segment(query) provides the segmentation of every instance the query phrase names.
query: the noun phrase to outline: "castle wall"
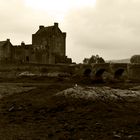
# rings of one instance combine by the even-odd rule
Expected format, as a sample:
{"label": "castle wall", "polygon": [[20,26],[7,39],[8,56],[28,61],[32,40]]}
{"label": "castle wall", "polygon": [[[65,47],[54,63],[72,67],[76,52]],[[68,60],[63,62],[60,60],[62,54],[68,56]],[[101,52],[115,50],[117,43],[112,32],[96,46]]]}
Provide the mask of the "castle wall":
{"label": "castle wall", "polygon": [[27,63],[23,65],[21,64],[5,64],[0,67],[0,78],[15,78],[19,76],[20,74],[28,72],[36,75],[41,76],[39,75],[45,76],[50,73],[57,73],[59,74],[64,73],[68,73],[68,74],[72,73],[73,69],[74,68],[70,68],[72,67],[68,65],[59,65],[55,64],[55,65],[50,64],[46,65],[42,64],[29,64]]}
{"label": "castle wall", "polygon": [[[51,64],[55,64],[56,61],[55,61],[58,57],[59,56],[63,57],[64,59],[65,55],[65,48],[66,46],[65,41],[66,37],[66,33],[62,33],[58,27],[58,26],[56,23],[55,25],[51,27],[47,27],[47,29],[46,28],[41,26],[39,30],[39,34],[37,31],[37,33],[32,35],[32,43],[34,48],[37,48],[44,49],[45,52],[49,54],[47,59],[49,60],[44,60],[47,58],[45,57],[42,58],[42,62],[47,64],[47,63]],[[47,31],[45,30],[50,30],[52,31]]]}
{"label": "castle wall", "polygon": [[14,46],[13,53],[13,58],[14,62],[18,62],[21,63],[25,62],[25,58],[24,60],[25,56],[24,57],[25,52],[24,48],[23,48],[20,46]]}
{"label": "castle wall", "polygon": [[3,62],[9,62],[12,58],[12,45],[8,39],[4,45],[0,47],[0,61]]}
{"label": "castle wall", "polygon": [[54,53],[57,55],[61,56],[65,56],[65,39],[66,35],[64,34],[60,35],[62,36],[55,36],[52,42],[55,44],[53,44],[54,48]]}
{"label": "castle wall", "polygon": [[10,40],[7,40],[7,42],[5,46],[3,46],[3,42],[1,42],[0,51],[0,60],[6,61],[14,63],[26,63],[45,64],[51,64],[72,62],[66,56],[66,49],[65,51],[66,45],[66,33],[61,32],[61,31],[58,26],[58,23],[54,23],[54,26],[47,26],[49,27],[40,26],[38,31],[36,33],[32,35],[32,45],[25,45],[24,41],[23,43],[22,41],[21,45],[13,46],[10,42]]}
{"label": "castle wall", "polygon": [[[36,58],[37,62],[43,64],[41,63],[46,64],[50,64],[54,63],[52,52],[52,43],[51,38],[46,38],[45,40],[44,35],[45,34],[40,34],[42,35],[33,35],[32,38],[32,43],[34,48],[38,50],[38,53],[36,53]],[[44,54],[45,53],[47,54]]]}

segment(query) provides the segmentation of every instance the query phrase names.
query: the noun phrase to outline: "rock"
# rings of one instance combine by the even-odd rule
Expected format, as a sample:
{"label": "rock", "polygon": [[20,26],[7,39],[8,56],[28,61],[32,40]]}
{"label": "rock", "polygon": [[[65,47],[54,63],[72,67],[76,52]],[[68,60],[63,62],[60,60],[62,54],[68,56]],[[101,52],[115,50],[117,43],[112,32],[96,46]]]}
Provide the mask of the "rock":
{"label": "rock", "polygon": [[74,87],[67,89],[56,94],[56,96],[62,96],[76,98],[85,99],[89,100],[87,99],[92,99],[93,101],[98,99],[99,100],[103,101],[106,100],[118,100],[125,101],[125,99],[139,99],[140,97],[140,91],[129,90],[115,89],[108,87],[82,87],[76,84]]}
{"label": "rock", "polygon": [[23,108],[24,107],[20,106],[18,108],[19,111],[23,110]]}
{"label": "rock", "polygon": [[98,123],[95,123],[96,130],[97,129],[101,129],[103,125],[102,124],[97,122]]}
{"label": "rock", "polygon": [[118,134],[114,134],[114,136],[113,134],[114,138],[118,138],[121,139],[121,136]]}
{"label": "rock", "polygon": [[126,136],[128,137],[128,139],[134,138],[133,137],[133,135]]}
{"label": "rock", "polygon": [[9,108],[8,111],[11,112],[16,108],[13,106]]}

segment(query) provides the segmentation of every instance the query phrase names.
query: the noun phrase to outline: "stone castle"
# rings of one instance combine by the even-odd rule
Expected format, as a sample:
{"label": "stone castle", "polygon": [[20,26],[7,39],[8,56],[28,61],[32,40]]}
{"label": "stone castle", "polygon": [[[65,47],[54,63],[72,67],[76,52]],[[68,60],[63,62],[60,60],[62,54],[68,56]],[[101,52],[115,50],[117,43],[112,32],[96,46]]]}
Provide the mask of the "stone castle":
{"label": "stone castle", "polygon": [[58,23],[54,23],[54,24],[55,25],[46,27],[42,26],[39,26],[39,30],[34,34],[32,34],[32,44],[26,44],[23,42],[22,41],[21,45],[12,45],[12,42],[11,44],[10,39],[8,39],[5,41],[0,41],[0,62],[3,63],[18,63],[22,64],[26,63],[45,64],[50,64],[67,63],[71,63],[71,59],[66,57],[66,33],[61,31],[58,26]]}
{"label": "stone castle", "polygon": [[[36,72],[41,73],[59,72],[72,74],[80,76],[85,76],[97,79],[102,79],[104,73],[106,73],[110,76],[116,79],[120,79],[123,77],[131,81],[140,81],[140,65],[138,62],[134,63],[103,63],[97,64],[97,63],[89,65],[82,64],[78,64],[68,65],[72,63],[72,60],[66,56],[66,33],[61,31],[59,28],[58,23],[54,23],[54,25],[52,26],[45,27],[40,25],[38,31],[34,34],[32,36],[32,44],[26,44],[23,42],[19,45],[12,45],[9,38],[5,41],[0,41],[0,64],[4,64],[0,66],[0,77],[4,76],[5,77],[9,77],[12,75],[15,77],[18,73],[23,71],[23,72],[27,71],[32,73]],[[139,60],[137,56],[135,56],[137,61],[138,60]]]}

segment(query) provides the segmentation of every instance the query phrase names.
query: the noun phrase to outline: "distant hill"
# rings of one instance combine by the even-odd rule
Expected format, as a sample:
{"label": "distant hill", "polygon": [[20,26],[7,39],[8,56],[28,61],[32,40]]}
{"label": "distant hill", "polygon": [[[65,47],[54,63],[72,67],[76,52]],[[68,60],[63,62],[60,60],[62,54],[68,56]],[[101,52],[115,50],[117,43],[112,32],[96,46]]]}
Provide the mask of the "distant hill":
{"label": "distant hill", "polygon": [[108,60],[105,62],[109,63],[107,62],[116,63],[130,63],[130,58],[128,58],[126,59],[114,60]]}

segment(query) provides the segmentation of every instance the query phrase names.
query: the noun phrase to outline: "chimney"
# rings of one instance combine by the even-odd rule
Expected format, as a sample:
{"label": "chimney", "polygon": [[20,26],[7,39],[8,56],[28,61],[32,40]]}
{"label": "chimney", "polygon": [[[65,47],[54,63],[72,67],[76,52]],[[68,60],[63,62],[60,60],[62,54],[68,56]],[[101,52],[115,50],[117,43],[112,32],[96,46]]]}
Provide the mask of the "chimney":
{"label": "chimney", "polygon": [[9,42],[10,42],[10,39],[5,40]]}
{"label": "chimney", "polygon": [[25,44],[22,40],[21,45],[21,46],[25,46]]}
{"label": "chimney", "polygon": [[63,36],[66,37],[66,32],[63,32]]}
{"label": "chimney", "polygon": [[40,24],[39,29],[43,29],[44,27],[45,26],[41,25]]}
{"label": "chimney", "polygon": [[55,22],[54,25],[56,27],[58,27],[58,23]]}

